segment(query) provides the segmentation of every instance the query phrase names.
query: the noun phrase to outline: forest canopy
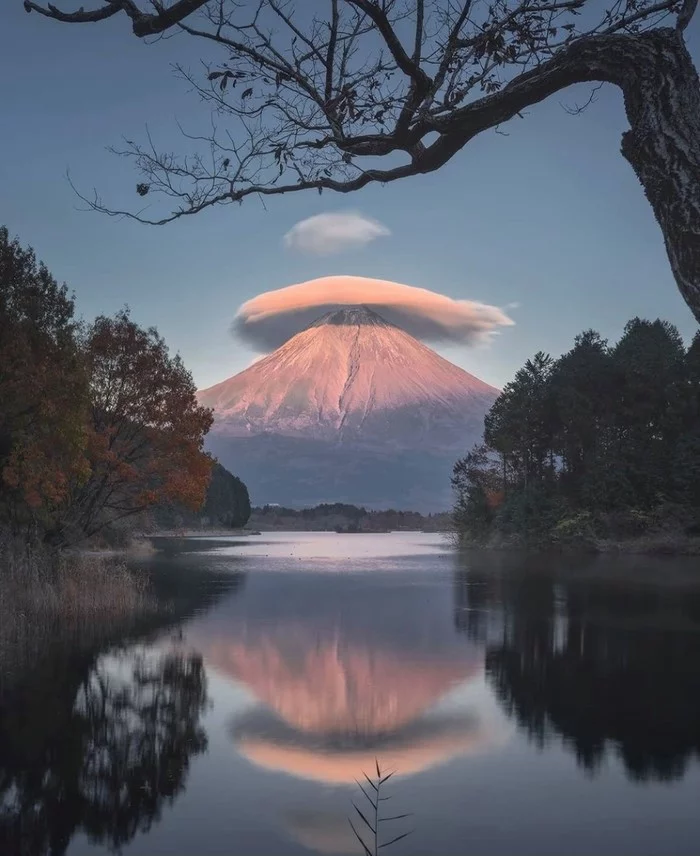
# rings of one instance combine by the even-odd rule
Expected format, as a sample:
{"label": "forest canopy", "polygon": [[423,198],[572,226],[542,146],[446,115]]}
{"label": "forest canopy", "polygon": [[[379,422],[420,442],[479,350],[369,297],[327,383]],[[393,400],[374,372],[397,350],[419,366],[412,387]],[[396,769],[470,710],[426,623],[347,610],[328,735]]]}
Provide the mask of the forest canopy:
{"label": "forest canopy", "polygon": [[573,540],[593,542],[597,537],[630,537],[668,523],[685,534],[700,531],[700,331],[687,349],[676,328],[667,322],[634,319],[627,324],[619,341],[611,345],[592,329],[577,336],[571,350],[556,360],[541,351],[528,360],[502,392],[485,419],[484,444],[475,447],[454,466],[455,523],[464,541],[511,541],[541,544]]}

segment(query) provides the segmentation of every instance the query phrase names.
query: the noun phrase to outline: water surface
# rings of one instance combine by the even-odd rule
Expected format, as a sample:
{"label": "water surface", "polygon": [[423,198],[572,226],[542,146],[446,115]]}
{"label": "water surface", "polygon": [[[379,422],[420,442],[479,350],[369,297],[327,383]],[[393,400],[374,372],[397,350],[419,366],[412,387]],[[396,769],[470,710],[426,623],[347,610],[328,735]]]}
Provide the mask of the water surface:
{"label": "water surface", "polygon": [[399,854],[697,854],[700,850],[700,573],[692,560],[529,558],[497,554],[459,557],[439,535],[408,533],[382,535],[279,534],[166,542],[147,568],[176,604],[170,620],[86,651],[57,648],[3,695],[0,719],[0,852],[94,854],[119,849],[126,854],[296,854],[360,852],[347,819],[363,799],[355,782],[376,763],[397,773],[386,786],[391,814],[412,813],[410,818],[382,825],[388,837],[411,829],[413,834],[383,852]]}

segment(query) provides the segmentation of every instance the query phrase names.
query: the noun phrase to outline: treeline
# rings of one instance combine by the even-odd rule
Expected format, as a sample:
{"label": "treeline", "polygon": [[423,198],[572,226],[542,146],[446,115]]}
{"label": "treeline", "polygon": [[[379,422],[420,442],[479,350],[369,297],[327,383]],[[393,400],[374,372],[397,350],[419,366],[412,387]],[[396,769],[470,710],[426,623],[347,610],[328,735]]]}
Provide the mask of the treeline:
{"label": "treeline", "polygon": [[402,530],[439,531],[447,530],[450,525],[450,514],[434,514],[425,516],[413,511],[401,511],[392,509],[375,511],[344,503],[332,504],[321,504],[312,508],[294,509],[271,505],[253,509],[249,523],[251,528],[262,530],[307,531],[364,532],[382,532]]}
{"label": "treeline", "polygon": [[698,532],[700,517],[700,332],[687,350],[677,329],[667,322],[634,319],[627,324],[621,339],[612,346],[592,329],[577,336],[571,351],[556,360],[541,351],[525,364],[494,404],[485,421],[484,442],[455,464],[452,481],[456,496],[453,521],[463,540],[482,543],[545,543],[634,537],[654,530],[690,535]]}
{"label": "treeline", "polygon": [[[203,449],[204,438],[212,423],[211,411],[197,405],[195,383],[178,355],[172,355],[155,329],[137,326],[126,308],[112,317],[100,316],[90,323],[76,321],[74,297],[36,259],[33,250],[22,248],[3,226],[0,235],[0,528],[27,539],[38,539],[57,548],[74,544],[155,508],[169,506],[197,511],[206,502],[213,462]],[[227,490],[223,477],[216,480],[218,492]]]}

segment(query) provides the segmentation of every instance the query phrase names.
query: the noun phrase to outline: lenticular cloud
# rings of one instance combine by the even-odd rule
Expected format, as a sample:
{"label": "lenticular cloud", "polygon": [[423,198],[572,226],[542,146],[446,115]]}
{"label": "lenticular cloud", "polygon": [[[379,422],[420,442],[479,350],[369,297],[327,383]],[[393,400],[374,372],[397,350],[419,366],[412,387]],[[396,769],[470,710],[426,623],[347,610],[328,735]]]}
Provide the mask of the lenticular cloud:
{"label": "lenticular cloud", "polygon": [[326,312],[348,305],[365,305],[418,339],[433,343],[446,342],[474,344],[491,336],[501,327],[514,325],[512,319],[499,307],[468,300],[457,300],[429,290],[389,281],[353,276],[327,276],[261,294],[241,306],[233,322],[232,331],[256,349],[263,352],[275,349]]}

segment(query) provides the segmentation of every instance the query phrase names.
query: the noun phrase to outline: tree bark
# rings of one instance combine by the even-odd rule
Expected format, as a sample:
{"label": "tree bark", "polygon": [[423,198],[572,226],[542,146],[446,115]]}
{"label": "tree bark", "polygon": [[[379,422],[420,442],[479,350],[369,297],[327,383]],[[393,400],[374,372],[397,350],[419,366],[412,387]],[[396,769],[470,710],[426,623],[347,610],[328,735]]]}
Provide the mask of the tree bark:
{"label": "tree bark", "polygon": [[660,29],[635,39],[638,49],[621,84],[630,130],[623,134],[621,149],[623,155],[633,168],[642,185],[662,231],[670,264],[681,294],[696,318],[700,323],[700,79],[680,33],[671,29]]}

